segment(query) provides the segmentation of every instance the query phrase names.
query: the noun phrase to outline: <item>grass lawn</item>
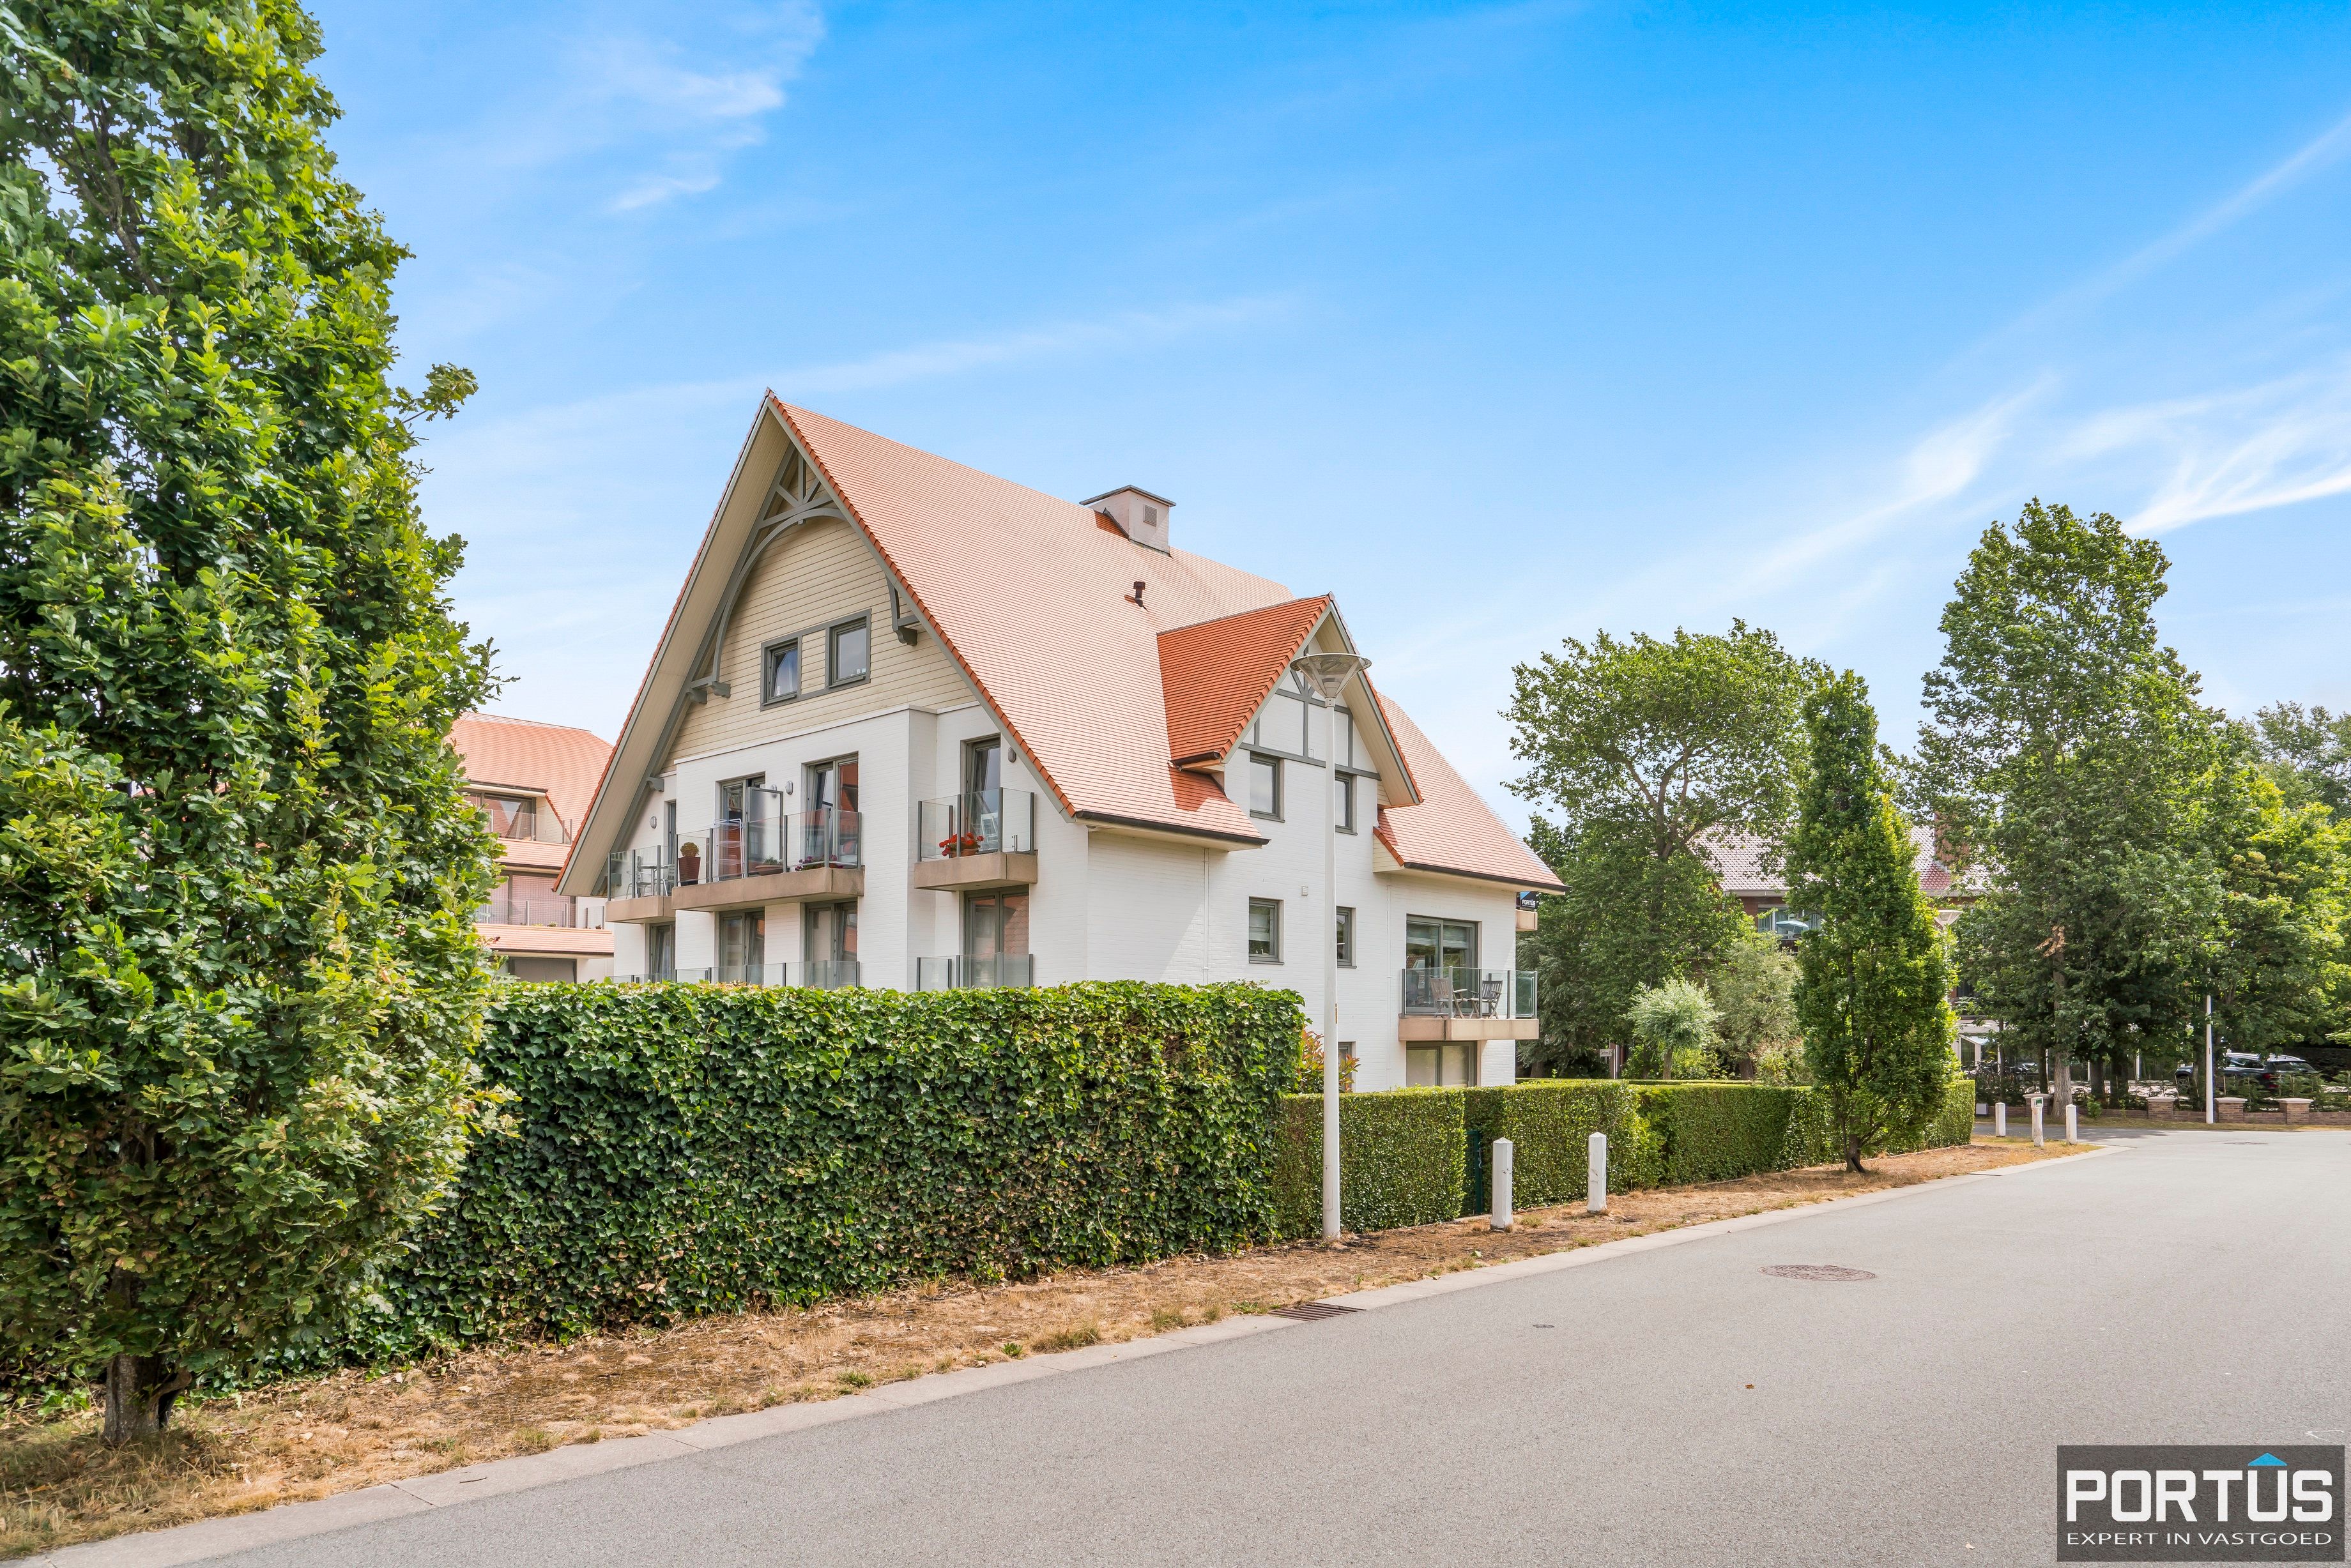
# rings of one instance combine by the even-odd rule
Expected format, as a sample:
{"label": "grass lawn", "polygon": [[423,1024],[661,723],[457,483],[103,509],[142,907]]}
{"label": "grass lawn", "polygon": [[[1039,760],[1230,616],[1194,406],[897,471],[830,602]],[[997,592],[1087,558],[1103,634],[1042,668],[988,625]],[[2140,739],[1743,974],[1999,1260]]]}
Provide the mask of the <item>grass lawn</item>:
{"label": "grass lawn", "polygon": [[476,1351],[417,1366],[295,1381],[231,1397],[182,1401],[173,1429],[158,1443],[109,1451],[97,1441],[97,1411],[0,1422],[0,1557],[272,1506],[512,1455],[687,1425],[702,1417],[841,1395],[933,1372],[1158,1333],[1337,1294],[1693,1224],[2081,1152],[2054,1143],[2037,1155],[2027,1139],[1979,1139],[1970,1145],[1876,1159],[1862,1176],[1829,1166],[1702,1186],[1616,1194],[1606,1216],[1588,1216],[1581,1204],[1521,1212],[1517,1228],[1498,1234],[1481,1218],[1352,1237],[1336,1249],[1308,1242],[986,1287],[953,1281],[798,1311],[709,1318],[605,1338]]}

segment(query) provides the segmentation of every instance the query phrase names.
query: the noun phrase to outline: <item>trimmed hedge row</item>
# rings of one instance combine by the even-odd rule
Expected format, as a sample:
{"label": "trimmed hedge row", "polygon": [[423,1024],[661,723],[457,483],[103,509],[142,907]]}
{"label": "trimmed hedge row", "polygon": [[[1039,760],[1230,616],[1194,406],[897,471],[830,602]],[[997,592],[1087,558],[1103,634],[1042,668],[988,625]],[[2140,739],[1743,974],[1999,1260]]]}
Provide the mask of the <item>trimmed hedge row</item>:
{"label": "trimmed hedge row", "polygon": [[[1637,1082],[1620,1081],[1535,1080],[1506,1086],[1462,1090],[1405,1090],[1349,1095],[1342,1100],[1342,1219],[1350,1230],[1371,1230],[1457,1218],[1478,1181],[1467,1166],[1469,1153],[1502,1137],[1513,1142],[1513,1200],[1521,1208],[1574,1201],[1587,1196],[1588,1139],[1594,1131],[1609,1136],[1611,1186],[1616,1190],[1724,1180],[1758,1173],[1841,1161],[1824,1096],[1811,1089],[1733,1082]],[[1317,1095],[1290,1095],[1282,1103],[1284,1123],[1274,1180],[1277,1234],[1292,1239],[1320,1234],[1321,1100]],[[1973,1086],[1963,1080],[1951,1086],[1942,1112],[1921,1137],[1873,1152],[1896,1153],[1969,1143],[1973,1132]]]}
{"label": "trimmed hedge row", "polygon": [[492,1008],[480,1056],[489,1081],[513,1094],[514,1135],[486,1140],[473,1151],[452,1202],[424,1222],[366,1311],[324,1352],[366,1361],[516,1334],[569,1335],[620,1324],[879,1290],[950,1272],[988,1279],[1235,1248],[1272,1232],[1278,1096],[1294,1082],[1302,1020],[1296,995],[1246,986],[1101,984],[927,994],[671,985],[514,986]]}

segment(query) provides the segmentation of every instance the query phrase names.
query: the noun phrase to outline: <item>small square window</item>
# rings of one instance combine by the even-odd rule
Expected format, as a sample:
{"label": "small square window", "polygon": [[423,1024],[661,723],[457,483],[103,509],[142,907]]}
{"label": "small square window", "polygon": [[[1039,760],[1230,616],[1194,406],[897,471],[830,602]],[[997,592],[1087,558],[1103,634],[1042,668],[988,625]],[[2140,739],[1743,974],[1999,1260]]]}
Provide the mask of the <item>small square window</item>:
{"label": "small square window", "polygon": [[838,687],[866,679],[870,667],[870,629],[868,620],[861,619],[831,627],[829,632],[827,682],[828,687]]}
{"label": "small square window", "polygon": [[768,645],[765,652],[765,671],[764,701],[771,703],[791,700],[800,694],[800,643],[797,638]]}
{"label": "small square window", "polygon": [[1280,902],[1276,900],[1250,899],[1249,904],[1249,959],[1254,963],[1280,963]]}
{"label": "small square window", "polygon": [[1248,768],[1249,796],[1249,809],[1253,816],[1271,820],[1280,820],[1281,816],[1281,765],[1278,759],[1251,752]]}
{"label": "small square window", "polygon": [[1337,963],[1341,967],[1353,967],[1355,963],[1355,909],[1346,906],[1339,906],[1336,911]]}
{"label": "small square window", "polygon": [[1357,830],[1355,812],[1355,776],[1340,772],[1334,779],[1335,792],[1334,813],[1336,830],[1343,832],[1354,833]]}

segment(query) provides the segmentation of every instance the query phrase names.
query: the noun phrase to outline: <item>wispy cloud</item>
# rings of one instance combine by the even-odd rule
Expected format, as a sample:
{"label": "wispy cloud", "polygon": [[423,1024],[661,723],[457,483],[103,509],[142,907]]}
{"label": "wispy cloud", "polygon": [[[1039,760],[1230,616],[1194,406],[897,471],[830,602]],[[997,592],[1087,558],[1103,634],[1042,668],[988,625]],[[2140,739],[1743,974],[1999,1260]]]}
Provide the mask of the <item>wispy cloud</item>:
{"label": "wispy cloud", "polygon": [[2340,364],[2226,392],[2110,409],[2082,421],[2061,449],[2063,456],[2123,460],[2161,475],[2148,498],[2129,517],[2133,532],[2161,533],[2210,518],[2240,516],[2351,492],[2351,362]]}
{"label": "wispy cloud", "polygon": [[889,387],[1025,361],[1136,350],[1265,320],[1288,309],[1290,302],[1280,298],[1252,298],[1142,311],[1128,311],[1090,320],[1075,320],[978,337],[953,339],[880,352],[852,361],[801,367],[779,372],[775,386],[789,396]]}
{"label": "wispy cloud", "polygon": [[601,140],[640,147],[653,165],[630,177],[606,205],[612,213],[631,213],[716,187],[727,155],[765,140],[767,120],[786,102],[785,84],[795,78],[823,36],[821,17],[813,5],[798,1],[739,17],[726,46],[740,57],[723,68],[695,64],[680,45],[632,33],[610,34],[587,41],[574,53],[573,107],[601,121]]}

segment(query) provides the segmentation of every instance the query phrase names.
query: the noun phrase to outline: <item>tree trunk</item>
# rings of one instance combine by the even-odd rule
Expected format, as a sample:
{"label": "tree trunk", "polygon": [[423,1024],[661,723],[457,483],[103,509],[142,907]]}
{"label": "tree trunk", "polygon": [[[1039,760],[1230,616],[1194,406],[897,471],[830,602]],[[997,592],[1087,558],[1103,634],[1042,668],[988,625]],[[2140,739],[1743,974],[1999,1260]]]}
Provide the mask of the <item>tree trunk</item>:
{"label": "tree trunk", "polygon": [[1846,1168],[1849,1173],[1866,1174],[1862,1159],[1864,1140],[1858,1134],[1848,1133],[1844,1140],[1845,1145]]}
{"label": "tree trunk", "polygon": [[178,1394],[189,1385],[189,1374],[170,1369],[162,1356],[125,1354],[111,1356],[106,1367],[103,1442],[110,1448],[156,1436],[164,1430]]}

